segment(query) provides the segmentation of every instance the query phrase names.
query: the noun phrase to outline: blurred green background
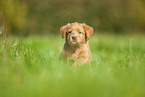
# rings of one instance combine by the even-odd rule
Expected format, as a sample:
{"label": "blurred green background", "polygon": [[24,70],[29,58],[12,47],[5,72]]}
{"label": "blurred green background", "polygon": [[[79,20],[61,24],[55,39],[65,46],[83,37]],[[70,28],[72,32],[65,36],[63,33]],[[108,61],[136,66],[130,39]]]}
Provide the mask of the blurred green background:
{"label": "blurred green background", "polygon": [[59,32],[59,28],[69,22],[78,22],[85,23],[89,25],[94,27],[95,31],[97,31],[101,33],[103,32],[118,33],[144,33],[145,29],[145,0],[0,0],[0,26],[4,25],[3,24],[3,20],[5,23],[7,32],[12,33],[10,34],[21,35],[26,36],[32,34],[51,34],[49,33],[55,34]]}

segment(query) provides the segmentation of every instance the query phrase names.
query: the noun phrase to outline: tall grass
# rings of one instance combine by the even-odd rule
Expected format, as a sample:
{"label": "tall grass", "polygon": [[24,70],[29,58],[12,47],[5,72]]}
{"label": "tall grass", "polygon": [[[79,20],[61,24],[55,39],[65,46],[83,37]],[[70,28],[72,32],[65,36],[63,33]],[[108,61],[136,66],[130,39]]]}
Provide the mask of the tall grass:
{"label": "tall grass", "polygon": [[79,66],[75,68],[72,66],[71,62],[67,61],[68,62],[63,62],[59,59],[59,55],[62,49],[64,42],[60,36],[51,36],[39,37],[37,36],[25,38],[11,37],[7,42],[4,49],[2,42],[0,45],[0,97],[145,97],[145,43],[145,39],[143,35],[131,36],[123,35],[119,36],[115,35],[93,35],[89,41],[91,52],[92,50],[93,59],[90,67],[86,66]]}

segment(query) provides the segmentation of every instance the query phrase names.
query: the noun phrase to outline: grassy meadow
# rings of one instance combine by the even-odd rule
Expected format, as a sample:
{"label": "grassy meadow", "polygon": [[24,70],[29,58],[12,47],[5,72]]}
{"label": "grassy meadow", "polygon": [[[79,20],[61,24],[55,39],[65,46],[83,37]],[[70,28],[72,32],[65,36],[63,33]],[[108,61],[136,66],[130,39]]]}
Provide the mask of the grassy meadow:
{"label": "grassy meadow", "polygon": [[7,39],[5,44],[1,42],[0,45],[0,97],[145,97],[145,35],[120,35],[98,34],[93,34],[89,41],[90,45],[90,50],[91,48],[93,58],[90,66],[81,66],[73,67],[71,62],[67,61],[66,63],[58,59],[61,51],[64,44],[64,40],[62,39],[60,35],[56,36],[51,35],[49,36],[36,36],[24,38],[25,37],[19,37],[13,36]]}

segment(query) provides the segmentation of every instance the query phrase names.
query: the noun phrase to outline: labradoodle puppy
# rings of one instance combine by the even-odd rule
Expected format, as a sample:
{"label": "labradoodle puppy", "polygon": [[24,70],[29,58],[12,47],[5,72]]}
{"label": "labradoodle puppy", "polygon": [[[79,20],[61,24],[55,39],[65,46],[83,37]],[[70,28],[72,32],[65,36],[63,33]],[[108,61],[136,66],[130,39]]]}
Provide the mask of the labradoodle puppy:
{"label": "labradoodle puppy", "polygon": [[89,64],[92,58],[92,55],[90,50],[88,41],[93,32],[93,28],[89,26],[84,23],[80,23],[74,22],[76,23],[69,23],[66,25],[60,28],[60,34],[63,36],[61,37],[66,39],[66,41],[64,45],[63,52],[62,50],[61,57],[62,57],[75,61],[74,65],[75,65],[76,67],[77,63],[82,64]]}

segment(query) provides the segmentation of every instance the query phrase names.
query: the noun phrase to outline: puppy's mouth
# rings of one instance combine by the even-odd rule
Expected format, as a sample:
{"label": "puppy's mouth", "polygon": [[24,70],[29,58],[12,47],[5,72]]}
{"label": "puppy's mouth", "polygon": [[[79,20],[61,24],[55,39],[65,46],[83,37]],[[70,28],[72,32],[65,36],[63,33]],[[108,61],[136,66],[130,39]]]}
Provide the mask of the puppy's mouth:
{"label": "puppy's mouth", "polygon": [[76,40],[72,40],[68,43],[72,46],[74,46],[74,47],[79,45],[79,44]]}
{"label": "puppy's mouth", "polygon": [[78,47],[80,44],[77,38],[73,39],[74,38],[70,37],[67,39],[67,43],[71,46],[76,47]]}
{"label": "puppy's mouth", "polygon": [[70,43],[73,44],[77,44],[77,42],[78,44],[77,39],[70,39]]}
{"label": "puppy's mouth", "polygon": [[70,41],[73,43],[77,43],[77,41],[75,40]]}
{"label": "puppy's mouth", "polygon": [[71,40],[71,44],[75,44],[73,45],[77,44],[77,42],[73,40],[72,42]]}

